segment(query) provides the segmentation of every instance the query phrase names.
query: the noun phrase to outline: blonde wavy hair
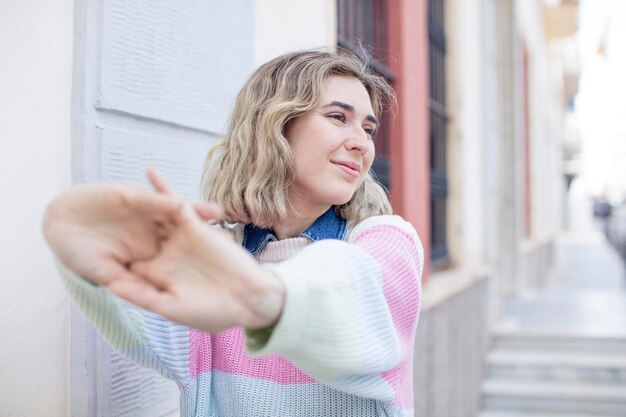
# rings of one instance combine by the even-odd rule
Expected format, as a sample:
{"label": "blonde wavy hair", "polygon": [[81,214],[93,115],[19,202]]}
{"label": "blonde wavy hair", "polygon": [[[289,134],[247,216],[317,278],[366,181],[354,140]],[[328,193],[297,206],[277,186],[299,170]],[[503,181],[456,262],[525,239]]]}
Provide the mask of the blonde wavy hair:
{"label": "blonde wavy hair", "polygon": [[[314,50],[285,54],[266,63],[255,71],[239,93],[234,106],[226,134],[209,152],[205,163],[202,181],[202,192],[205,199],[215,202],[224,209],[226,221],[233,223],[251,223],[264,228],[270,228],[277,222],[289,215],[291,207],[288,200],[289,191],[295,179],[294,157],[284,133],[288,122],[316,107],[325,80],[332,75],[354,76],[361,81],[368,93],[376,116],[380,115],[385,105],[393,99],[393,93],[386,81],[369,70],[366,54]],[[335,208],[335,213],[353,225],[370,216],[393,213],[385,191],[368,172],[363,183],[348,202]]]}

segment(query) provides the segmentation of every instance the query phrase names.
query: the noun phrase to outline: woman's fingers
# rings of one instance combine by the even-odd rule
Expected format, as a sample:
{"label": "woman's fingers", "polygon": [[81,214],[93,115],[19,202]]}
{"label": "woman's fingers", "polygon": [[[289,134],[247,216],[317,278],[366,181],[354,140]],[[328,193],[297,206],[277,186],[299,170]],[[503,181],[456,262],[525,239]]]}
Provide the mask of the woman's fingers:
{"label": "woman's fingers", "polygon": [[[178,195],[174,189],[169,183],[163,174],[154,168],[151,167],[147,169],[147,175],[154,189],[159,193],[178,198]],[[207,221],[220,222],[223,217],[223,211],[218,205],[206,202],[200,203],[192,203],[192,207],[196,213],[202,220]]]}
{"label": "woman's fingers", "polygon": [[[169,184],[164,175],[157,170],[151,167],[147,168],[147,175],[150,182],[157,193],[155,194],[166,196],[177,199],[177,212],[172,213],[175,220],[179,216],[179,212],[181,211],[183,203],[182,199],[179,198],[176,192],[173,187]],[[168,219],[165,223],[168,229],[171,229],[171,219]]]}
{"label": "woman's fingers", "polygon": [[[158,193],[178,198],[180,199],[179,205],[180,211],[182,211],[184,203],[179,197],[175,190],[169,183],[163,174],[151,167],[147,169],[147,175],[153,187]],[[218,205],[207,203],[192,203],[192,207],[198,217],[205,221],[212,221],[216,222],[221,220],[222,216],[222,212]],[[178,221],[182,220],[179,216]]]}
{"label": "woman's fingers", "polygon": [[192,203],[193,208],[200,218],[201,218],[205,221],[220,222],[223,218],[223,211],[220,206],[213,203],[203,202],[201,203]]}
{"label": "woman's fingers", "polygon": [[112,282],[107,286],[111,292],[119,297],[132,303],[144,309],[152,311],[162,315],[167,315],[169,307],[168,307],[171,302],[171,295],[161,290],[151,283],[135,275],[130,279],[120,279]]}
{"label": "woman's fingers", "polygon": [[147,175],[153,187],[160,193],[166,194],[172,196],[177,196],[177,194],[172,186],[168,182],[165,177],[165,176],[155,169],[150,166],[147,170]]}
{"label": "woman's fingers", "polygon": [[136,276],[141,277],[149,282],[156,287],[161,288],[165,288],[167,284],[167,280],[162,277],[167,275],[165,271],[160,270],[158,258],[150,260],[144,261],[137,261],[130,264],[129,268],[130,272]]}
{"label": "woman's fingers", "polygon": [[132,188],[123,192],[123,198],[130,208],[143,214],[155,220],[159,220],[168,218],[175,214],[180,208],[180,201],[175,197],[165,194],[156,193],[138,188]]}
{"label": "woman's fingers", "polygon": [[118,281],[131,281],[137,279],[136,275],[127,269],[124,265],[117,261],[111,260],[101,260],[102,264],[100,268],[94,272],[93,276],[88,278],[92,281],[102,285],[108,285],[113,282]]}

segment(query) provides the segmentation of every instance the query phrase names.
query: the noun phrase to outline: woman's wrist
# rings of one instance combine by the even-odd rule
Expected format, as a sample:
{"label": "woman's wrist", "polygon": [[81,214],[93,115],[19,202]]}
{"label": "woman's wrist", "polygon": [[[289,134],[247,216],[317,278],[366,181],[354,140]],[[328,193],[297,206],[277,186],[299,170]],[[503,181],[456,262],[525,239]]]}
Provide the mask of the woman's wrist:
{"label": "woman's wrist", "polygon": [[249,314],[244,319],[242,324],[244,328],[252,330],[267,328],[275,325],[278,321],[281,315],[283,309],[285,296],[285,287],[282,281],[271,271],[265,268],[259,267],[257,277],[254,286],[248,294],[248,299],[246,303],[249,308]]}

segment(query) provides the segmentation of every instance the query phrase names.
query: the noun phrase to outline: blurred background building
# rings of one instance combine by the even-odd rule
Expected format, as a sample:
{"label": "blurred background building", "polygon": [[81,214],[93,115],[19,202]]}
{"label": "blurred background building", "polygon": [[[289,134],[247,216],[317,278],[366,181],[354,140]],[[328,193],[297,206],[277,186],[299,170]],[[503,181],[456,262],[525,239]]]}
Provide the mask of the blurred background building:
{"label": "blurred background building", "polygon": [[[286,51],[318,47],[355,49],[360,43],[371,51],[373,69],[388,80],[397,92],[398,105],[386,113],[373,171],[388,188],[396,212],[415,225],[423,241],[427,260],[414,363],[416,416],[473,416],[497,402],[482,382],[488,379],[484,359],[497,342],[516,335],[502,330],[508,301],[545,288],[556,277],[558,237],[564,228],[593,227],[589,218],[590,196],[603,197],[617,205],[626,190],[626,116],[620,102],[625,94],[624,1],[530,0],[210,0],[190,2],[106,0],[39,2],[0,2],[0,121],[5,133],[0,154],[0,187],[3,204],[0,271],[5,278],[0,319],[6,335],[0,347],[0,416],[169,416],[177,413],[176,387],[134,366],[110,350],[72,307],[61,285],[38,227],[46,204],[57,193],[72,184],[96,181],[130,181],[145,185],[144,168],[150,164],[167,173],[183,196],[197,198],[204,154],[224,130],[234,96],[253,68]],[[613,101],[598,107],[600,89]]]}

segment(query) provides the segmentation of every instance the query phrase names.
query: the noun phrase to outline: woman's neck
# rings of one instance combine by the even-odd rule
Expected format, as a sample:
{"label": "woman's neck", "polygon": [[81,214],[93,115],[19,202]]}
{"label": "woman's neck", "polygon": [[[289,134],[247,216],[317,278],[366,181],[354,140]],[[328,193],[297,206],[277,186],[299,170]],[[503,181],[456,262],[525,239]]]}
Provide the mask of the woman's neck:
{"label": "woman's neck", "polygon": [[301,208],[299,209],[295,208],[286,219],[273,225],[272,230],[277,239],[280,240],[297,237],[306,230],[321,216],[331,207],[326,205],[326,207],[308,208],[306,210]]}

